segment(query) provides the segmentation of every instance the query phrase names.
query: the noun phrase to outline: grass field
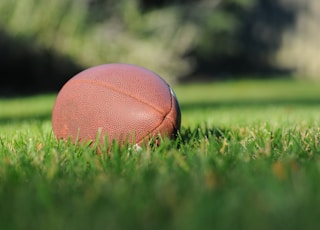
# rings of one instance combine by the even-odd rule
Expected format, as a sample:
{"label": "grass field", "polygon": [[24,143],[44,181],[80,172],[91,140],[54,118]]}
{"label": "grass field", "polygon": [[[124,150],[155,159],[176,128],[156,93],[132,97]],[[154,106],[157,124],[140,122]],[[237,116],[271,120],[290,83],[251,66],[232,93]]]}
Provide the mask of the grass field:
{"label": "grass field", "polygon": [[285,80],[277,81],[248,81],[186,85],[174,87],[181,105],[182,113],[182,129],[178,141],[165,141],[157,148],[145,148],[139,152],[129,149],[121,149],[114,145],[111,153],[98,155],[89,147],[77,146],[54,139],[51,129],[51,109],[56,95],[42,95],[23,98],[0,98],[0,229],[177,229],[316,229],[320,227],[320,144],[320,84]]}

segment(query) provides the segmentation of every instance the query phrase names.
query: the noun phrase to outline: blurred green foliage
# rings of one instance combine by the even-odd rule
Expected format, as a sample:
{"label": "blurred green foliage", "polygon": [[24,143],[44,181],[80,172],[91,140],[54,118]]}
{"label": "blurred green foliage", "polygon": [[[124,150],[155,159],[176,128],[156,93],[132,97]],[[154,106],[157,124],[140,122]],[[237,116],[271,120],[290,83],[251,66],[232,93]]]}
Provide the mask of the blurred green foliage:
{"label": "blurred green foliage", "polygon": [[190,1],[186,3],[181,1],[164,2],[159,8],[160,1],[151,2],[135,0],[110,0],[106,1],[92,0],[50,0],[46,1],[34,0],[5,0],[0,2],[0,26],[7,32],[22,39],[34,42],[40,46],[53,49],[70,57],[84,66],[88,66],[108,62],[128,62],[142,65],[153,70],[166,77],[172,79],[186,75],[192,71],[194,60],[185,56],[191,50],[199,50],[200,54],[211,52],[215,49],[219,52],[227,52],[235,46],[229,38],[226,46],[215,45],[231,36],[237,28],[239,23],[236,16],[227,11],[227,7],[248,8],[253,4],[253,0],[233,0],[227,1],[226,7],[217,7],[220,1]]}
{"label": "blurred green foliage", "polygon": [[46,1],[32,0],[21,1],[17,0],[11,1],[4,0],[0,4],[0,26],[7,33],[23,41],[27,41],[41,47],[54,50],[69,57],[85,67],[108,62],[127,62],[145,66],[165,77],[173,79],[188,72],[190,68],[189,60],[184,60],[181,56],[192,44],[195,33],[194,28],[187,24],[180,25],[177,9],[169,7],[162,10],[155,10],[142,13],[137,1],[127,0],[120,1],[113,5],[110,0],[111,10],[107,5],[99,10],[106,13],[106,17],[102,20],[93,21],[91,17],[94,12],[90,12],[90,4],[85,1],[50,0]]}
{"label": "blurred green foliage", "polygon": [[[273,56],[281,42],[281,33],[284,28],[291,25],[294,19],[293,13],[278,2],[267,0],[191,0],[185,1],[177,0],[173,1],[159,0],[155,1],[139,0],[49,0],[45,1],[37,0],[1,0],[0,5],[0,29],[15,39],[14,43],[22,43],[26,46],[34,47],[41,52],[56,52],[73,61],[84,68],[102,63],[117,62],[123,62],[141,65],[154,71],[172,83],[183,77],[189,76],[200,75],[205,71],[209,77],[217,72],[231,74],[238,73],[243,74],[274,70]],[[281,21],[281,14],[287,20]],[[43,78],[41,73],[36,79]],[[1,44],[1,48],[8,44]],[[35,70],[29,75],[34,75]]]}

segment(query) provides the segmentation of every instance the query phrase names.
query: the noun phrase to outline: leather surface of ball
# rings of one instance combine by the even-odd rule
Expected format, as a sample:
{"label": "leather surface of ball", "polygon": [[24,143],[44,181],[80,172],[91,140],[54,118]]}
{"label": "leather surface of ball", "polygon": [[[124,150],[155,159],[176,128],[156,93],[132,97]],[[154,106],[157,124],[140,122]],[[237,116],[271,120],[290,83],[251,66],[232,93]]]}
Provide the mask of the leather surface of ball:
{"label": "leather surface of ball", "polygon": [[87,69],[79,73],[69,80],[62,88],[58,94],[53,108],[52,117],[52,125],[55,136],[60,139],[83,142],[94,141],[99,137],[101,142],[115,140],[121,143],[127,142],[134,144],[140,144],[150,139],[159,135],[174,138],[180,127],[181,115],[179,105],[176,96],[168,84],[160,77],[156,74],[144,68],[138,66],[127,64],[105,64]]}

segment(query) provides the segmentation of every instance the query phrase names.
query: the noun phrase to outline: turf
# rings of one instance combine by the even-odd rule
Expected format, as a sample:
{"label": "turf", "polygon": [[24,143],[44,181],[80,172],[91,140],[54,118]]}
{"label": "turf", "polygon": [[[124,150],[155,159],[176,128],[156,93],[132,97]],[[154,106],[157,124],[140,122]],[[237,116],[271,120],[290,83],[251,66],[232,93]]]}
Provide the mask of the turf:
{"label": "turf", "polygon": [[98,155],[93,148],[55,140],[51,130],[50,117],[55,95],[42,95],[24,98],[0,98],[0,229],[202,229],[315,229],[320,226],[318,218],[320,214],[320,160],[319,129],[320,115],[320,97],[319,84],[315,83],[283,80],[271,81],[248,81],[186,85],[174,87],[181,105],[182,113],[182,128],[179,138],[175,141],[166,140],[157,148],[147,147],[140,151],[130,148],[120,148],[114,143],[111,151]]}

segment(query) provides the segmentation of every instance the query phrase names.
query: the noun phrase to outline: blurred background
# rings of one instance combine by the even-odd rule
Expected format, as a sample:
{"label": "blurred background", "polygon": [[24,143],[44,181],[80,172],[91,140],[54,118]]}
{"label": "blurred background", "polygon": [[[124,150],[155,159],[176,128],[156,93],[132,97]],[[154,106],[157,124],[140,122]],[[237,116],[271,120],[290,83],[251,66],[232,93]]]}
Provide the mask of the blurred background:
{"label": "blurred background", "polygon": [[143,66],[159,74],[172,84],[200,81],[216,81],[246,78],[297,78],[309,80],[320,80],[320,31],[319,27],[320,15],[320,1],[315,0],[145,0],[0,0],[0,95],[16,95],[58,91],[65,82],[78,72],[88,67],[104,63],[119,62],[131,63]]}

